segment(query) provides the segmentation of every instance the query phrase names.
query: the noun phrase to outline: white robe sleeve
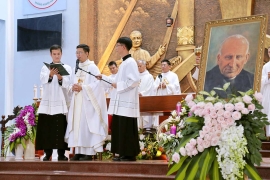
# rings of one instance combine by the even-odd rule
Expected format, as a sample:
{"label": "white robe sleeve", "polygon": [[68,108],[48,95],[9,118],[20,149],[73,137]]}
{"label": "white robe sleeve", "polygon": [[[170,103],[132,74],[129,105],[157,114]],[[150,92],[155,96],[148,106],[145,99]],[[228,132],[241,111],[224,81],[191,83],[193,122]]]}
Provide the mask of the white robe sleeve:
{"label": "white robe sleeve", "polygon": [[67,88],[68,89],[70,85],[72,71],[71,67],[67,65],[64,65],[64,67],[67,71],[69,74],[70,75],[62,76],[63,79],[62,80],[62,86],[63,88]]}
{"label": "white robe sleeve", "polygon": [[49,79],[49,75],[50,73],[49,69],[44,65],[41,70],[40,76],[40,80],[42,84],[43,86],[43,84],[47,84]]}
{"label": "white robe sleeve", "polygon": [[264,65],[262,71],[262,73],[261,86],[262,92],[263,90],[267,84],[270,84],[270,80],[268,78],[268,72],[270,72],[270,70],[268,68],[268,63]]}
{"label": "white robe sleeve", "polygon": [[171,83],[167,85],[166,84],[167,93],[170,94],[177,95],[181,93],[179,80],[177,75],[176,74],[172,74],[171,81]]}
{"label": "white robe sleeve", "polygon": [[148,76],[147,79],[147,81],[145,87],[142,88],[144,89],[140,92],[142,96],[147,96],[152,95],[153,87],[154,80],[152,76]]}
{"label": "white robe sleeve", "polygon": [[[128,63],[125,70],[126,72],[125,74],[127,75],[124,81],[122,80],[118,81],[117,83],[117,87],[116,89],[118,93],[123,93],[129,91],[134,88],[138,86],[140,80],[139,77],[139,72],[137,68],[132,68],[135,66],[130,65],[129,67]],[[130,63],[137,63],[132,61],[131,61]]]}

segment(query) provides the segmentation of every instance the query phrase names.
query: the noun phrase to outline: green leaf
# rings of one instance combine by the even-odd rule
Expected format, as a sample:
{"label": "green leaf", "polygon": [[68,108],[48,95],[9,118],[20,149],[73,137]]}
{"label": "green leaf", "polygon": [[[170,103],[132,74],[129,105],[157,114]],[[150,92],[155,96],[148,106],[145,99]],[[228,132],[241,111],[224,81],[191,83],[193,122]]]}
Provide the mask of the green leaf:
{"label": "green leaf", "polygon": [[214,87],[214,89],[224,91],[224,89],[216,87]]}
{"label": "green leaf", "polygon": [[167,176],[170,175],[178,170],[186,159],[187,159],[188,156],[183,156],[185,157],[181,157],[179,162],[176,164],[172,165],[168,172],[167,171]]}
{"label": "green leaf", "polygon": [[21,138],[21,143],[24,149],[26,149],[25,139],[23,138]]}
{"label": "green leaf", "polygon": [[213,101],[217,98],[213,97],[208,97],[204,100],[207,101]]}
{"label": "green leaf", "polygon": [[[210,94],[208,92],[204,91],[200,91],[199,94],[203,95],[210,96]],[[196,98],[198,96],[197,94]]]}
{"label": "green leaf", "polygon": [[15,144],[14,140],[10,145],[10,150],[11,152],[14,148]]}
{"label": "green leaf", "polygon": [[191,158],[187,158],[182,165],[178,171],[178,173],[176,175],[175,179],[178,180],[183,180],[186,174],[186,171],[192,159]]}
{"label": "green leaf", "polygon": [[192,157],[192,159],[186,171],[186,174],[184,180],[186,180],[195,179],[195,177],[198,171],[199,165],[200,160],[202,156],[201,155],[203,154],[199,153],[201,154],[197,154],[196,156]]}
{"label": "green leaf", "polygon": [[212,96],[216,95],[216,93],[213,89],[212,91],[211,89],[210,94]]}
{"label": "green leaf", "polygon": [[245,165],[244,172],[247,176],[248,174],[248,177],[254,180],[262,180],[262,179],[258,173],[256,169],[252,164],[248,163]]}
{"label": "green leaf", "polygon": [[202,167],[197,171],[200,172],[199,179],[202,180],[206,179],[206,175],[209,174],[210,167],[212,166],[214,159],[216,159],[216,154],[215,147],[210,147],[212,148],[205,149],[203,153],[203,156],[200,162],[199,166]]}
{"label": "green leaf", "polygon": [[212,166],[210,170],[209,175],[211,180],[213,179],[214,180],[221,180],[223,179],[221,173],[219,169],[217,158],[215,158],[212,164]]}
{"label": "green leaf", "polygon": [[190,123],[198,123],[199,121],[200,120],[196,117],[192,116],[193,117],[188,117],[185,121],[185,122]]}
{"label": "green leaf", "polygon": [[230,82],[227,83],[226,82],[223,86],[223,90],[224,88],[225,92],[230,85]]}

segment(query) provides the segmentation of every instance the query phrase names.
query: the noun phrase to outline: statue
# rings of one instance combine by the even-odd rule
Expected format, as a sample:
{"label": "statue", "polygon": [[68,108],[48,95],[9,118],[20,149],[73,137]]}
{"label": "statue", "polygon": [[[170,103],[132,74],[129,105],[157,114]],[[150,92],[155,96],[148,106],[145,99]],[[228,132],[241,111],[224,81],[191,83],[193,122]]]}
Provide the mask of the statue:
{"label": "statue", "polygon": [[148,69],[152,68],[154,64],[158,61],[165,52],[166,48],[166,44],[160,46],[157,52],[152,56],[151,57],[148,51],[141,48],[142,40],[142,35],[140,31],[134,30],[136,31],[132,31],[130,35],[130,39],[132,40],[132,47],[129,52],[135,60],[144,60],[146,61],[146,65],[147,69]]}

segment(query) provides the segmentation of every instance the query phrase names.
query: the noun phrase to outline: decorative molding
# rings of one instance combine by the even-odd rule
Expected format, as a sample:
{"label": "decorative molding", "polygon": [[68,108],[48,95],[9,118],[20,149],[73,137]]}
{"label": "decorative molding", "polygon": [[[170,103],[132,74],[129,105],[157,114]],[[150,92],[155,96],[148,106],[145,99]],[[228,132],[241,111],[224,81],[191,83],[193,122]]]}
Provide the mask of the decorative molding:
{"label": "decorative molding", "polygon": [[186,27],[178,28],[177,29],[177,44],[180,45],[193,45],[194,43],[194,26],[184,26]]}

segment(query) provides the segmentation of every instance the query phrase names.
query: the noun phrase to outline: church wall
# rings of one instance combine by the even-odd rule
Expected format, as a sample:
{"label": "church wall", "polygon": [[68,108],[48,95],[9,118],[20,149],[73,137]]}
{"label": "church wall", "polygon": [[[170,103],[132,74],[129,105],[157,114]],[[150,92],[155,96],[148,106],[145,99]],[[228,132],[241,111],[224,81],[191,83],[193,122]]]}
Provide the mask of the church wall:
{"label": "church wall", "polygon": [[0,3],[0,20],[5,20],[6,19],[7,11],[7,7],[6,9],[7,5],[7,1],[9,0],[1,0]]}
{"label": "church wall", "polygon": [[0,20],[0,52],[0,76],[2,80],[1,79],[0,92],[0,115],[3,115],[5,111],[5,106],[4,108],[5,100],[5,87],[3,82],[5,78],[4,79],[5,75],[5,47],[5,22],[4,20]]}
{"label": "church wall", "polygon": [[[76,47],[79,43],[79,0],[73,0],[71,1],[67,0],[67,9],[63,11],[59,11],[43,13],[31,15],[23,15],[23,1],[15,1],[14,6],[14,57],[14,106],[18,105],[22,106],[31,104],[33,101],[33,88],[34,84],[40,86],[40,81],[39,79],[40,71],[43,65],[43,62],[51,62],[51,59],[49,49],[44,50],[30,51],[25,51],[17,52],[17,19],[37,17],[63,13],[63,23],[62,46],[63,50],[62,61],[67,64],[73,67],[75,66],[76,54]],[[39,96],[39,88],[38,90],[38,98]]]}

